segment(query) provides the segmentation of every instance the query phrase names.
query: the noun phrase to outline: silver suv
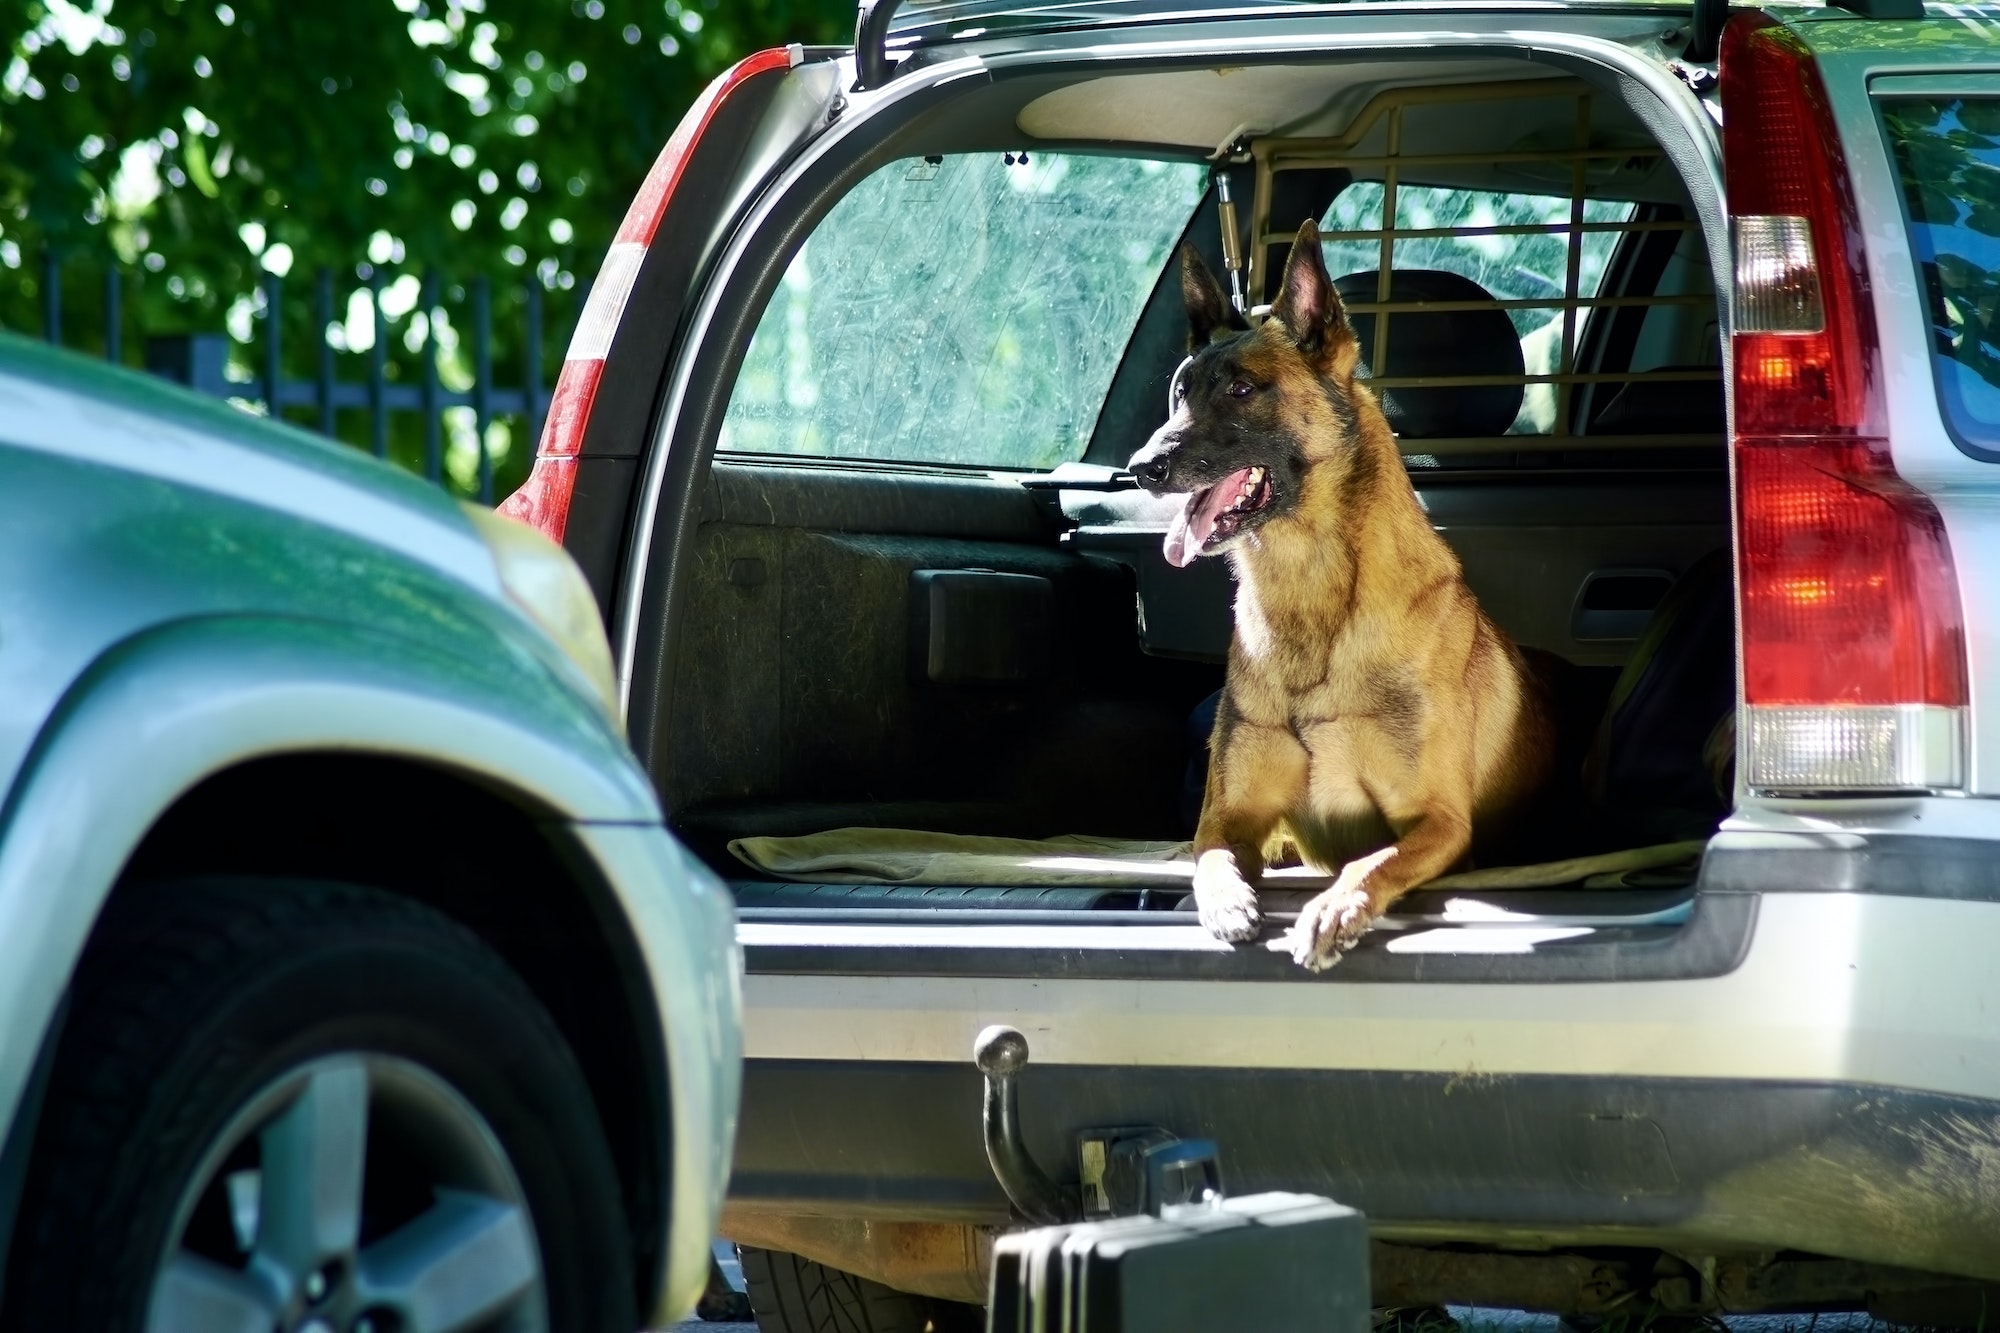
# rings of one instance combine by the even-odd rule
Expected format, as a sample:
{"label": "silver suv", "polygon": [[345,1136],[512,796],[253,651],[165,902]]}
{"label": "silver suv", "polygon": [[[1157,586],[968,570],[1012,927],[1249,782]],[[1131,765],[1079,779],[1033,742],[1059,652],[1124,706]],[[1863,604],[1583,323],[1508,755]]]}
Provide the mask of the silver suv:
{"label": "silver suv", "polygon": [[[1367,1212],[1379,1305],[1523,1304],[1575,1316],[1867,1306],[1888,1318],[1974,1323],[2000,1270],[2000,812],[2000,608],[1977,571],[2000,566],[2000,68],[1987,9],[1881,0],[1732,12],[1715,4],[874,3],[862,6],[856,49],[766,51],[719,80],[664,151],[603,265],[532,480],[512,504],[577,556],[609,614],[634,741],[675,827],[736,890],[747,962],[746,1103],[723,1232],[741,1243],[764,1327],[805,1329],[812,1300],[846,1300],[885,1328],[952,1320],[983,1296],[985,1241],[1018,1217],[983,1148],[973,1035],[998,1022],[1027,1034],[1019,1144],[1074,1207],[1104,1184],[1076,1136],[1125,1125],[1217,1139],[1232,1188],[1321,1191]],[[1136,491],[1121,465],[1159,423],[1186,338],[1174,251],[1192,244],[1254,317],[1303,221],[1314,220],[1420,497],[1488,612],[1518,641],[1568,660],[1574,803],[1549,859],[1645,847],[1650,868],[1457,881],[1413,896],[1324,978],[1261,943],[1225,946],[1177,911],[1209,699],[1231,631],[1227,566],[1168,567],[1159,548],[1176,503]]]}
{"label": "silver suv", "polygon": [[740,990],[729,895],[664,830],[654,795],[620,738],[609,650],[584,580],[560,550],[532,532],[347,451],[140,377],[0,334],[0,1093],[0,1328],[200,1333],[305,1329],[630,1333],[642,1316],[677,1317],[693,1306],[707,1278],[738,1096]]}

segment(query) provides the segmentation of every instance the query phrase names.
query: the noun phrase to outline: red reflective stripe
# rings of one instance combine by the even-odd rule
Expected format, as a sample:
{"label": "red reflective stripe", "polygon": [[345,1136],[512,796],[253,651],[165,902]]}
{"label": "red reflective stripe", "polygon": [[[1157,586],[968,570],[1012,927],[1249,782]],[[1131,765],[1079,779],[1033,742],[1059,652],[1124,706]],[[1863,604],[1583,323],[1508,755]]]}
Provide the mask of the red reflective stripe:
{"label": "red reflective stripe", "polygon": [[575,484],[578,461],[574,458],[543,458],[536,458],[526,482],[498,507],[499,513],[527,524],[560,545],[565,533]]}
{"label": "red reflective stripe", "polygon": [[501,514],[524,521],[560,545],[564,535],[576,476],[576,459],[605,364],[601,360],[565,361],[551,400],[538,455],[524,484],[497,508]]}
{"label": "red reflective stripe", "polygon": [[790,67],[791,57],[786,48],[773,48],[751,55],[714,79],[691,107],[657,157],[629,207],[614,240],[649,245],[684,172],[691,148],[701,137],[727,98],[743,83],[761,73]]}
{"label": "red reflective stripe", "polygon": [[603,373],[604,361],[595,359],[565,361],[551,398],[537,457],[574,457],[580,454],[583,436]]}
{"label": "red reflective stripe", "polygon": [[[576,465],[605,365],[602,357],[565,361],[554,391],[534,464],[526,483],[498,507],[498,512],[530,524],[557,543],[563,539],[575,482]],[[649,246],[681,180],[693,148],[732,92],[758,74],[790,67],[791,55],[785,48],[773,48],[748,57],[712,81],[680,123],[655,160],[614,237],[613,245]],[[608,347],[610,331],[605,330],[602,342]],[[633,263],[629,275],[636,278],[637,264]]]}

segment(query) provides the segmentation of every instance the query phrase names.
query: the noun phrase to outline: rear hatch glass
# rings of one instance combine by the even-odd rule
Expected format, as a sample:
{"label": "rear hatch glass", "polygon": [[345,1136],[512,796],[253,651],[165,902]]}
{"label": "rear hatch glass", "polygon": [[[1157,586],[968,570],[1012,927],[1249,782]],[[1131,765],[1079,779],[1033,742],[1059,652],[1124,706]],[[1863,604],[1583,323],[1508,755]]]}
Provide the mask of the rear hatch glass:
{"label": "rear hatch glass", "polygon": [[1909,232],[1930,319],[1933,364],[1946,423],[1960,443],[1978,449],[2000,449],[2000,286],[2000,97],[1948,96],[1884,98],[1881,105],[1906,207]]}
{"label": "rear hatch glass", "polygon": [[905,158],[874,172],[841,200],[796,254],[756,329],[723,424],[721,451],[1048,470],[1082,457],[1133,327],[1205,189],[1205,169],[1194,163],[1036,151]]}

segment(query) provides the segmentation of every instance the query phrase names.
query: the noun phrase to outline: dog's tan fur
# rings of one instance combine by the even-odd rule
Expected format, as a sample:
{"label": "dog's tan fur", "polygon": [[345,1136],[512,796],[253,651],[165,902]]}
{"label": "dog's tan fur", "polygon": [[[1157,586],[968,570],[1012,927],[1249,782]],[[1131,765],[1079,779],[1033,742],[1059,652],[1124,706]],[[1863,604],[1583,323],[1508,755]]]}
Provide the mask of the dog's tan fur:
{"label": "dog's tan fur", "polygon": [[[1484,614],[1463,580],[1458,559],[1429,523],[1405,472],[1398,444],[1371,391],[1357,378],[1359,346],[1324,268],[1316,228],[1308,222],[1295,245],[1272,318],[1236,339],[1231,367],[1274,401],[1304,453],[1296,495],[1286,509],[1240,537],[1229,551],[1238,581],[1235,624],[1195,847],[1195,893],[1202,921],[1223,938],[1248,939],[1260,925],[1254,887],[1275,844],[1288,835],[1307,862],[1339,877],[1305,908],[1289,940],[1296,961],[1317,971],[1333,964],[1400,895],[1467,860],[1475,828],[1518,807],[1542,785],[1552,765],[1554,734],[1548,702],[1515,646]],[[1220,298],[1199,289],[1215,280],[1190,252],[1185,277],[1191,304]]]}

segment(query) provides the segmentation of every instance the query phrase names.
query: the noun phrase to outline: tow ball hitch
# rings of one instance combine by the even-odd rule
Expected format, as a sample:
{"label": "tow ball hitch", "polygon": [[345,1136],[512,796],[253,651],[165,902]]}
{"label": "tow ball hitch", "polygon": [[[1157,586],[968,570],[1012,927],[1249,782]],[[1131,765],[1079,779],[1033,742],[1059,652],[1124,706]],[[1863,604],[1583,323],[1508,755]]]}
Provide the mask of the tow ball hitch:
{"label": "tow ball hitch", "polygon": [[991,1171],[1016,1210],[1029,1222],[1044,1225],[1157,1212],[1164,1206],[1223,1194],[1216,1144],[1206,1139],[1185,1140],[1158,1126],[1123,1126],[1083,1129],[1076,1134],[1077,1184],[1061,1185],[1047,1175],[1031,1156],[1021,1133],[1018,1081],[1030,1058],[1027,1040],[1018,1029],[996,1024],[981,1031],[974,1044],[974,1062],[984,1078],[983,1130],[985,1150]]}

